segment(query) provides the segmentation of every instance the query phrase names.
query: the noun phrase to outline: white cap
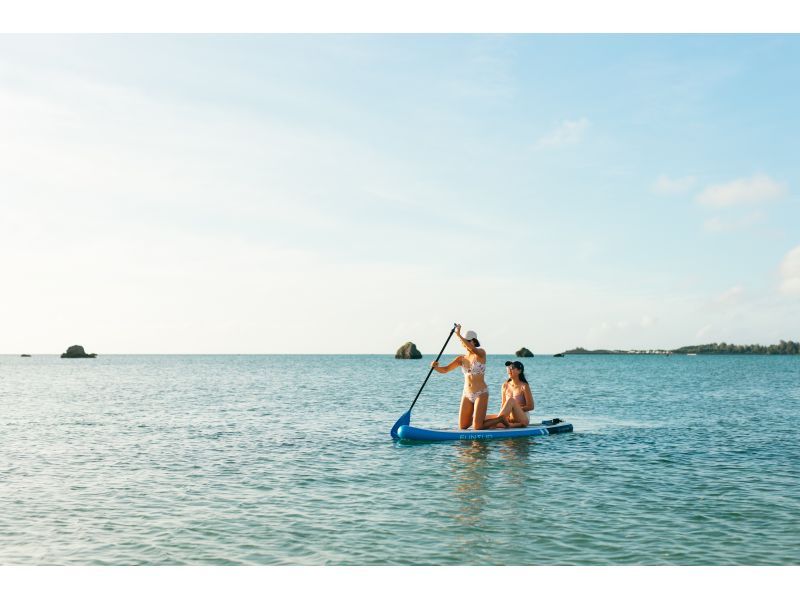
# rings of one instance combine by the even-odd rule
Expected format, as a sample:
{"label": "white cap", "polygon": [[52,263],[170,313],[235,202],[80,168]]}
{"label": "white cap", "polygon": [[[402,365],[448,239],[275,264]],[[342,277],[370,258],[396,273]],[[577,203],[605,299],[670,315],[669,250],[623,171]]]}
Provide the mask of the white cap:
{"label": "white cap", "polygon": [[462,337],[466,340],[474,340],[478,338],[476,332],[472,330],[468,330],[464,336]]}

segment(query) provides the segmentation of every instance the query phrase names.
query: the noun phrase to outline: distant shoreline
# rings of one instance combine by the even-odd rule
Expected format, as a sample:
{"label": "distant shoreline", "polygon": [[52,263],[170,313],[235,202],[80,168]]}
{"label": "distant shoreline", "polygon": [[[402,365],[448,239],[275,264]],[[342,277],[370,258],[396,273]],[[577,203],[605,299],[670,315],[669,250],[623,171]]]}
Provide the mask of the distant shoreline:
{"label": "distant shoreline", "polygon": [[782,340],[777,344],[766,346],[757,344],[745,345],[737,345],[725,343],[715,343],[702,345],[686,346],[675,349],[617,350],[600,349],[596,350],[588,350],[581,347],[565,351],[564,354],[579,355],[591,354],[614,355],[628,355],[632,354],[663,355],[679,354],[688,355],[794,355],[800,354],[800,343],[793,341],[786,341]]}

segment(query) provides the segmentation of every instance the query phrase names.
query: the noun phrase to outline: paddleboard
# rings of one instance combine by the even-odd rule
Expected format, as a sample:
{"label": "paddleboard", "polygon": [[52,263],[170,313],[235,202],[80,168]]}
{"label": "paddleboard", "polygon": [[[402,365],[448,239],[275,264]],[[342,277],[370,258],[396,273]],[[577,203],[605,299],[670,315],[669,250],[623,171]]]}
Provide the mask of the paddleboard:
{"label": "paddleboard", "polygon": [[418,428],[410,425],[403,425],[398,428],[397,433],[398,437],[403,440],[426,441],[475,440],[504,439],[531,436],[545,436],[553,434],[573,432],[573,425],[560,419],[556,418],[549,420],[545,420],[538,424],[533,424],[523,428],[475,430],[450,430]]}

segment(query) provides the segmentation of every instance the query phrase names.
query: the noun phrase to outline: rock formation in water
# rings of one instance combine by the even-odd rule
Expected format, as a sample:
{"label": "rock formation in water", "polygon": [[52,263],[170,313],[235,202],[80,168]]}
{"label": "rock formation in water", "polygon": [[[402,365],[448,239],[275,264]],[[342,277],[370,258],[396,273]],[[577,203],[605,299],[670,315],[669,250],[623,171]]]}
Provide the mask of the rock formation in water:
{"label": "rock formation in water", "polygon": [[398,349],[395,355],[395,359],[422,359],[422,354],[418,350],[416,346],[413,342],[407,342]]}
{"label": "rock formation in water", "polygon": [[69,347],[66,352],[61,354],[61,358],[94,358],[98,355],[95,353],[87,354],[82,346],[78,345],[74,345]]}
{"label": "rock formation in water", "polygon": [[534,357],[534,354],[528,349],[524,347],[523,347],[515,352],[516,357]]}

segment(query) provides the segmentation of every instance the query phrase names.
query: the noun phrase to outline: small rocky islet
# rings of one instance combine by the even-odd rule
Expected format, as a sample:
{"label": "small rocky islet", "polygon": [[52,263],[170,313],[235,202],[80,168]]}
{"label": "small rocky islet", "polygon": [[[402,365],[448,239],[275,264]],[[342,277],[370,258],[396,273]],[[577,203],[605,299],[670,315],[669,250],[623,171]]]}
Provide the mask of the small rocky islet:
{"label": "small rocky islet", "polygon": [[404,344],[396,351],[395,358],[398,359],[421,359],[422,355],[419,351],[414,343],[409,341]]}
{"label": "small rocky islet", "polygon": [[66,352],[61,354],[61,358],[94,358],[98,357],[96,353],[91,353],[87,354],[82,346],[78,345],[73,345],[68,348]]}

